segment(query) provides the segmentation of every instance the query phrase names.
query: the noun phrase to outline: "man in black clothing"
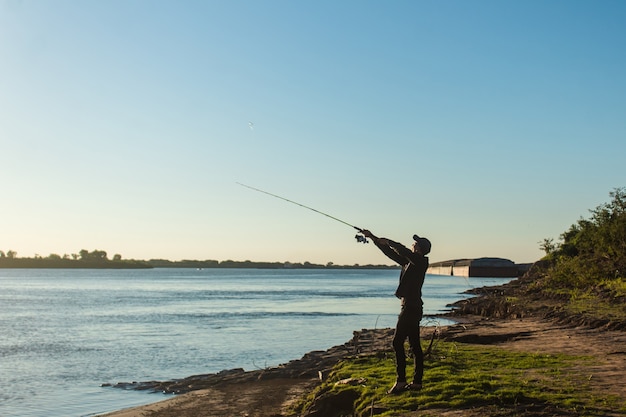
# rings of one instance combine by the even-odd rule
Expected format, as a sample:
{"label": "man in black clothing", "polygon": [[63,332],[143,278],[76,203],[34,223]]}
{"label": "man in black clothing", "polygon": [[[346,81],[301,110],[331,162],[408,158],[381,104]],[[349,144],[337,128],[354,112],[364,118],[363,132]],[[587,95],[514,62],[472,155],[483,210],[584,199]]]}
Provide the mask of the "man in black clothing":
{"label": "man in black clothing", "polygon": [[[414,243],[411,250],[399,243],[385,238],[376,237],[368,230],[362,230],[363,235],[371,239],[385,255],[402,266],[399,282],[395,295],[401,300],[401,309],[398,319],[393,341],[393,346],[396,357],[396,367],[397,377],[396,382],[388,393],[397,393],[409,389],[419,390],[422,386],[423,368],[423,354],[420,342],[420,322],[423,312],[423,304],[421,296],[422,286],[429,263],[427,255],[430,251],[432,245],[428,239],[414,235]],[[409,341],[414,358],[415,366],[412,384],[407,384],[406,375],[406,360],[404,343],[408,336]]]}

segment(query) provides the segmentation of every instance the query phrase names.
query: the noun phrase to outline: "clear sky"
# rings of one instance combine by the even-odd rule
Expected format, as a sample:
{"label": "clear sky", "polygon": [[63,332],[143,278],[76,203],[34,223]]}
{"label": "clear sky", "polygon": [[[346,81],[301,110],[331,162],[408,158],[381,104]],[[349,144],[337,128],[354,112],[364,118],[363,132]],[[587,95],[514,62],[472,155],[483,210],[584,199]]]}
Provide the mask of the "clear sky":
{"label": "clear sky", "polygon": [[431,261],[488,256],[529,263],[542,257],[538,242],[557,237],[596,206],[610,200],[609,191],[626,185],[626,1],[527,0],[511,1],[231,0],[227,1],[89,0],[0,0],[0,251],[14,250],[21,257],[71,254],[96,249],[128,258],[200,259],[304,262],[345,264],[392,263],[372,245],[356,244],[352,228],[300,207],[237,185],[241,182],[285,197],[410,246],[414,232],[431,238]]}

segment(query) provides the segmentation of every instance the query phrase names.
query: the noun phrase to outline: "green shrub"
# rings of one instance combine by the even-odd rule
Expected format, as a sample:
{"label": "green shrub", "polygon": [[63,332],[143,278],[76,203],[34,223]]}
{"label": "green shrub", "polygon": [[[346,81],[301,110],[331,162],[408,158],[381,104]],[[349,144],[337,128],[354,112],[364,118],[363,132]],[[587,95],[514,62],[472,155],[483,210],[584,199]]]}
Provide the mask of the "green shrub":
{"label": "green shrub", "polygon": [[547,253],[545,259],[552,260],[552,268],[545,277],[544,288],[557,291],[566,289],[587,290],[597,286],[600,282],[616,281],[615,287],[619,288],[623,291],[626,274],[626,189],[618,188],[610,193],[612,200],[608,203],[603,204],[591,211],[592,215],[589,219],[581,219],[568,230],[561,235],[562,243],[554,245],[551,239],[545,239],[542,246]]}

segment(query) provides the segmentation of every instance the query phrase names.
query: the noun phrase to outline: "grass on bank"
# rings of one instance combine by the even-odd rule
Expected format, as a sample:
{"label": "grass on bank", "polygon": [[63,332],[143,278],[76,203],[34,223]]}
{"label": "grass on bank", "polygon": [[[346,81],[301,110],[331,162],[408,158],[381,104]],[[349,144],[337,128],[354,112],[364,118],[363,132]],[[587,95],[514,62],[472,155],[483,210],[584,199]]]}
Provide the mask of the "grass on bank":
{"label": "grass on bank", "polygon": [[608,321],[626,321],[626,305],[617,306],[613,303],[599,297],[592,293],[586,292],[573,293],[568,302],[564,306],[565,309],[572,314],[581,314],[596,319]]}
{"label": "grass on bank", "polygon": [[[594,361],[591,357],[537,354],[507,351],[496,347],[470,345],[457,343],[439,342],[435,352],[425,360],[424,388],[418,392],[409,391],[398,395],[385,394],[395,381],[394,355],[374,356],[351,359],[338,364],[325,382],[299,404],[296,410],[300,415],[315,407],[316,398],[335,395],[346,390],[353,390],[355,416],[395,416],[417,410],[424,411],[426,416],[429,409],[464,409],[496,406],[504,409],[524,405],[543,406],[580,413],[587,416],[604,416],[608,410],[626,412],[626,402],[618,397],[591,392],[589,385],[590,376],[576,371],[572,366],[593,365]],[[347,378],[360,381],[355,385],[336,383]]]}
{"label": "grass on bank", "polygon": [[604,280],[589,288],[569,288],[565,287],[546,290],[543,292],[549,295],[559,297],[565,300],[562,304],[560,308],[570,314],[583,316],[593,320],[601,320],[609,322],[626,322],[626,283],[621,279],[615,279],[611,280]]}

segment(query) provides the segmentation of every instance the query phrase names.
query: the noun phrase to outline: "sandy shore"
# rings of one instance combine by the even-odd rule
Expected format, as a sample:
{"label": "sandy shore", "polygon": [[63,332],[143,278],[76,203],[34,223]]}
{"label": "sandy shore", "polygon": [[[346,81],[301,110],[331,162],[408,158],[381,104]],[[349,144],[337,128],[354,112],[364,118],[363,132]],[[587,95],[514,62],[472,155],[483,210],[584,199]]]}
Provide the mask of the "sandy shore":
{"label": "sandy shore", "polygon": [[[219,383],[178,395],[160,402],[110,413],[103,415],[109,417],[230,417],[234,416],[265,417],[289,416],[288,405],[319,383],[317,371],[323,371],[343,356],[352,355],[357,348],[360,352],[390,351],[392,329],[382,329],[355,332],[355,338],[344,345],[332,348],[327,351],[308,354],[314,360],[307,362],[293,361],[278,369],[274,374],[257,371],[240,373],[243,379],[237,378],[226,379]],[[597,364],[582,370],[588,373],[591,389],[605,394],[610,393],[626,398],[626,333],[621,331],[610,331],[599,329],[574,328],[538,318],[492,320],[477,317],[464,317],[465,323],[439,328],[441,338],[466,343],[499,346],[506,349],[535,353],[563,353],[573,355],[591,355],[598,359]],[[438,415],[455,416],[476,416],[472,410],[438,410]],[[409,416],[421,416],[420,412],[414,412]],[[428,339],[430,330],[426,330],[424,337]],[[291,369],[290,373],[282,373],[286,369]]]}

